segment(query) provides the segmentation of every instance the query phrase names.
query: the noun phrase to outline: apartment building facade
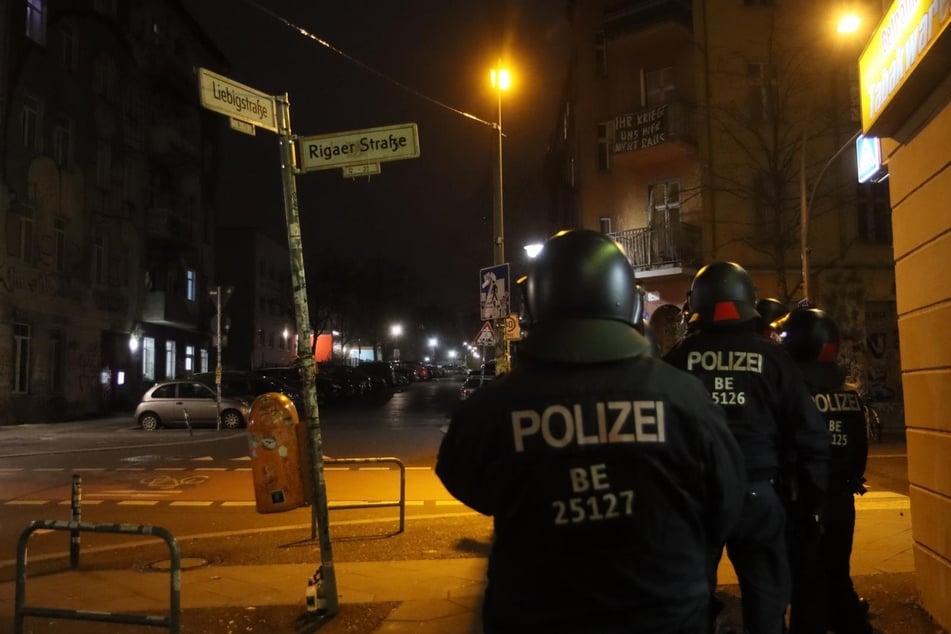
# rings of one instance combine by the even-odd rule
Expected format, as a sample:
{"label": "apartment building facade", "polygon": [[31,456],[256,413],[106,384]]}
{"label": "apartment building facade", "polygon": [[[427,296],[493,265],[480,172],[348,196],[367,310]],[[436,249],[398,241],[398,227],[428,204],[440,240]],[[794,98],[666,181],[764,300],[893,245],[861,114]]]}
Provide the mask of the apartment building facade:
{"label": "apartment building facade", "polygon": [[[852,371],[883,412],[889,427],[901,428],[902,407],[887,171],[881,170],[866,183],[857,183],[855,142],[860,130],[857,61],[864,40],[836,35],[831,5],[819,1],[755,0],[602,0],[567,3],[573,49],[558,122],[551,138],[548,171],[552,196],[550,228],[582,227],[610,234],[622,244],[648,293],[651,322],[663,348],[683,333],[677,323],[691,281],[698,268],[715,259],[741,263],[752,274],[760,297],[776,297],[791,307],[804,298],[803,271],[807,269],[808,299],[832,313],[844,329],[844,355]],[[870,1],[868,10],[877,20],[880,4]],[[801,219],[807,219],[804,245]]]}
{"label": "apartment building facade", "polygon": [[207,321],[213,311],[206,290],[213,274],[214,226],[215,116],[200,107],[194,67],[224,68],[224,59],[176,0],[4,0],[0,15],[0,84],[0,234],[0,423],[65,419],[134,406],[145,387],[158,380],[207,368],[211,339]]}
{"label": "apartment building facade", "polygon": [[219,250],[217,260],[218,280],[232,290],[223,311],[227,326],[227,340],[222,350],[222,365],[223,369],[248,370],[265,367],[292,365],[297,359],[297,328],[293,296],[291,286],[290,260],[287,246],[254,228],[244,227],[220,227],[218,231],[219,244],[228,246]]}

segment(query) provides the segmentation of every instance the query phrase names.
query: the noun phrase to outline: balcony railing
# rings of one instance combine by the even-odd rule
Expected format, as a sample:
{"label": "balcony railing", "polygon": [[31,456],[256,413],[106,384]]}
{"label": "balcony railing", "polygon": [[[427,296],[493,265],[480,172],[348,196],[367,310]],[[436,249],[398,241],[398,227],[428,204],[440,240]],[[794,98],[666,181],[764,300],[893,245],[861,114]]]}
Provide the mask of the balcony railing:
{"label": "balcony railing", "polygon": [[665,268],[694,268],[700,266],[702,250],[701,233],[700,227],[683,223],[673,223],[635,229],[607,234],[622,245],[634,269],[642,271]]}

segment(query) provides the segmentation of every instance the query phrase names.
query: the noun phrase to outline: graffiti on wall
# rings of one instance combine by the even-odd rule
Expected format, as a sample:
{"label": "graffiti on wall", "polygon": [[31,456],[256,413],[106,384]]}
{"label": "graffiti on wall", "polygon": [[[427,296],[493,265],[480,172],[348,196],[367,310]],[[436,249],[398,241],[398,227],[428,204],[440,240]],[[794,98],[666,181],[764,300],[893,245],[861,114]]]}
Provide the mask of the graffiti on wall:
{"label": "graffiti on wall", "polygon": [[892,401],[901,399],[900,362],[896,306],[895,302],[866,302],[866,353],[867,357],[866,378],[866,392],[872,401]]}
{"label": "graffiti on wall", "polygon": [[24,291],[36,294],[52,295],[57,293],[61,278],[59,274],[49,270],[38,270],[32,267],[23,266],[23,267],[12,266],[0,261],[0,288],[11,293],[15,291]]}

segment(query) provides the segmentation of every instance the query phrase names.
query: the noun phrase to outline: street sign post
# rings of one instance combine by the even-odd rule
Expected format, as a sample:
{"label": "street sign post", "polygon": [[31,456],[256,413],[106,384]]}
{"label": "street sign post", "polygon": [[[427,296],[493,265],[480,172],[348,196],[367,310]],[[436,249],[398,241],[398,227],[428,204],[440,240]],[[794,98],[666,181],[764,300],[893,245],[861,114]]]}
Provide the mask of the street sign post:
{"label": "street sign post", "polygon": [[491,322],[486,321],[481,328],[474,341],[474,345],[479,346],[495,346],[497,341]]}
{"label": "street sign post", "polygon": [[418,158],[420,154],[417,127],[416,123],[409,123],[347,132],[305,137],[300,137],[300,169],[304,172],[405,159]]}
{"label": "street sign post", "polygon": [[203,68],[199,68],[199,85],[201,105],[206,108],[255,126],[264,128],[277,133],[277,124],[276,105],[274,97]]}

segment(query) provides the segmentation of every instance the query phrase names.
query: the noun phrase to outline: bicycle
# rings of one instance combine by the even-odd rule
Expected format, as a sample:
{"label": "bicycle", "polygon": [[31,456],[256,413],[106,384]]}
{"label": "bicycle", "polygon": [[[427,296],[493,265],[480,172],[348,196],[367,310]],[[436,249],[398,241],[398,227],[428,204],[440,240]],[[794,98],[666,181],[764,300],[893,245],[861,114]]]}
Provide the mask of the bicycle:
{"label": "bicycle", "polygon": [[860,403],[861,403],[865,420],[867,437],[870,441],[877,442],[881,442],[882,438],[882,423],[878,413],[862,391],[858,392]]}

